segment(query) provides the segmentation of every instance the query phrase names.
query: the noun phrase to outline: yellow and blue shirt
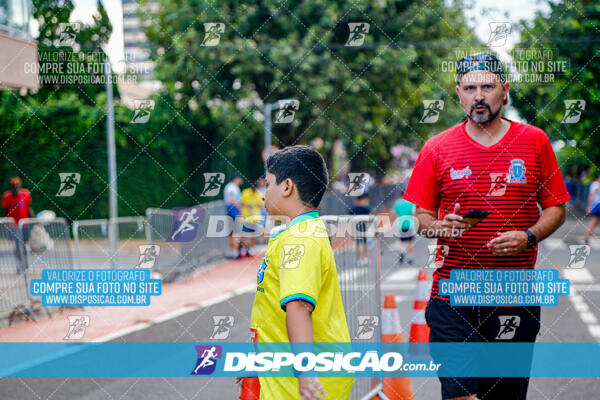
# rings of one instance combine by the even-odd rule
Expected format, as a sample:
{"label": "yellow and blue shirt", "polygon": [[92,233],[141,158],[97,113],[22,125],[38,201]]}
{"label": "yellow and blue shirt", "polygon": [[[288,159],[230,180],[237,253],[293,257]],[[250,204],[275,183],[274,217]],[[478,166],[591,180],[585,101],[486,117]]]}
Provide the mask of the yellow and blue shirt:
{"label": "yellow and blue shirt", "polygon": [[[325,226],[316,210],[297,215],[287,228],[270,239],[257,275],[257,290],[252,310],[251,327],[256,343],[284,343],[289,341],[286,325],[285,307],[288,302],[300,299],[313,305],[312,321],[313,329],[313,341],[317,343],[351,343],[339,287],[335,260]],[[260,377],[261,391],[260,399],[299,399],[297,378],[272,378]],[[353,383],[353,377],[328,378],[319,378],[327,393],[327,399],[348,399]]]}

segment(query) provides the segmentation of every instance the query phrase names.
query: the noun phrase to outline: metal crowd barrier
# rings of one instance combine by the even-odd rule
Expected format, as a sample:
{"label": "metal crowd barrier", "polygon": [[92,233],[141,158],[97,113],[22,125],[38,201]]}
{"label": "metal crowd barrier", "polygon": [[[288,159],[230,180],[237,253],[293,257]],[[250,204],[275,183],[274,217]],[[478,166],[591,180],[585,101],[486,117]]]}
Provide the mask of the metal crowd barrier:
{"label": "metal crowd barrier", "polygon": [[[404,190],[406,184],[399,184],[395,185],[375,185],[368,189],[367,194],[371,208],[373,213],[379,212],[385,209],[392,207],[394,203]],[[325,193],[323,197],[319,209],[321,215],[341,215],[348,214],[350,210],[353,206],[356,198],[352,196],[347,196],[344,192],[331,191]]]}
{"label": "metal crowd barrier", "polygon": [[133,268],[137,265],[140,255],[140,245],[148,244],[148,225],[144,217],[140,216],[120,217],[113,219],[98,219],[73,221],[72,227],[77,266],[81,268],[111,268],[113,263],[108,234],[110,222],[117,226],[117,252],[115,256],[115,265],[119,268]]}
{"label": "metal crowd barrier", "polygon": [[34,318],[31,308],[31,302],[27,288],[27,281],[24,273],[25,267],[25,249],[21,234],[13,218],[9,217],[0,219],[0,318],[9,318],[10,323],[16,312],[22,312],[27,314]]}
{"label": "metal crowd barrier", "polygon": [[178,276],[187,274],[213,260],[223,257],[227,248],[227,237],[217,236],[208,237],[207,232],[211,217],[218,216],[225,217],[225,207],[223,201],[215,201],[199,205],[204,209],[203,219],[199,224],[194,240],[187,242],[178,242],[168,241],[173,231],[175,220],[173,211],[169,209],[162,209],[150,208],[146,210],[146,216],[148,223],[148,243],[161,245],[160,257],[156,260],[155,270],[161,273],[166,281],[174,279]]}
{"label": "metal crowd barrier", "polygon": [[[373,229],[367,230],[374,223],[375,219],[373,215],[355,216],[337,216],[325,215],[320,217],[327,226],[336,263],[339,284],[350,335],[352,342],[381,342],[381,292],[380,288],[381,274],[381,238],[379,234],[373,235]],[[373,384],[382,385],[382,378],[355,378],[351,395],[351,399],[364,399],[367,394],[373,391]]]}
{"label": "metal crowd barrier", "polygon": [[194,240],[190,242],[183,242],[181,249],[182,250],[181,257],[182,263],[185,267],[195,269],[200,268],[205,264],[216,259],[223,257],[227,249],[227,237],[212,235],[207,235],[210,220],[214,217],[227,215],[226,213],[224,201],[214,201],[200,205],[204,210],[204,214],[202,222],[199,226]]}
{"label": "metal crowd barrier", "polygon": [[146,214],[148,237],[148,244],[160,245],[160,256],[156,259],[153,269],[163,275],[164,279],[168,281],[175,278],[173,271],[178,271],[178,267],[181,262],[181,243],[168,241],[169,238],[173,231],[175,220],[173,211],[169,209],[147,208]]}
{"label": "metal crowd barrier", "polygon": [[[36,218],[26,218],[19,220],[18,227],[24,243],[24,261],[26,267],[23,272],[25,284],[24,289],[30,299],[30,305],[33,303],[40,303],[40,296],[29,296],[29,290],[31,279],[40,279],[42,274],[42,269],[62,269],[74,267],[74,262],[68,223],[64,218],[56,218],[50,221]],[[47,306],[42,308],[49,313]]]}

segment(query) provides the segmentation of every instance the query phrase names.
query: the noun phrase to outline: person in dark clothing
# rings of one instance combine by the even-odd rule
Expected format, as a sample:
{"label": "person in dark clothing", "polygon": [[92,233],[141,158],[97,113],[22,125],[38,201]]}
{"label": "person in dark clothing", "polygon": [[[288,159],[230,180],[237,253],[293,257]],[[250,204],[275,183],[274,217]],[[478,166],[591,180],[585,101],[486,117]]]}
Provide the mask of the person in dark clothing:
{"label": "person in dark clothing", "polygon": [[[367,240],[368,222],[360,222],[356,224],[356,235],[357,255],[358,265],[366,265],[368,262]],[[349,210],[349,214],[354,215],[369,215],[372,211],[369,205],[368,195],[364,193],[357,197],[355,206],[354,206]]]}

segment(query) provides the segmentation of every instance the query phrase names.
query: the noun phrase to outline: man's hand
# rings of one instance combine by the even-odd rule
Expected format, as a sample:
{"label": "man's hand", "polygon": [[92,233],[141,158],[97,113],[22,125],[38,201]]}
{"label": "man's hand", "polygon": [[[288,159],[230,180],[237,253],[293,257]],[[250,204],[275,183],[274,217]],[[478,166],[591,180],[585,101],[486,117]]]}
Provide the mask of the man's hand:
{"label": "man's hand", "polygon": [[511,256],[519,253],[527,248],[528,237],[526,231],[508,231],[499,233],[497,237],[489,241],[486,245],[494,254],[502,256]]}
{"label": "man's hand", "polygon": [[460,222],[464,219],[459,215],[460,209],[460,204],[456,202],[453,212],[448,214],[444,216],[444,219],[440,221],[441,233],[436,235],[438,237],[456,237],[462,235],[463,233],[471,228],[471,225],[466,223]]}
{"label": "man's hand", "polygon": [[313,399],[321,400],[325,398],[327,394],[319,381],[317,377],[298,377],[299,392],[301,400],[315,400]]}

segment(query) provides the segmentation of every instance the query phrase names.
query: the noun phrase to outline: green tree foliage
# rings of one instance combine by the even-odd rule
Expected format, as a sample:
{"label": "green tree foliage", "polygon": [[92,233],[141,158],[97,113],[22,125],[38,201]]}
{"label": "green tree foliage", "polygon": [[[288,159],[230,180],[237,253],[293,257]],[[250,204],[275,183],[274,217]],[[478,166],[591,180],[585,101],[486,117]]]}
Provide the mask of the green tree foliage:
{"label": "green tree foliage", "polygon": [[[513,103],[528,122],[541,127],[555,140],[575,141],[575,146],[566,146],[559,154],[564,173],[576,174],[586,167],[597,170],[600,159],[600,132],[598,116],[600,115],[600,91],[597,81],[600,71],[600,3],[592,0],[574,0],[576,1],[557,2],[549,1],[550,15],[538,13],[534,20],[528,23],[522,22],[521,42],[517,47],[529,49],[552,49],[558,52],[560,59],[567,61],[567,73],[556,75],[558,79],[551,84],[529,84],[513,85],[511,91]],[[579,122],[570,124],[560,123],[565,113],[565,100],[580,99],[585,100],[586,105]]]}
{"label": "green tree foliage", "polygon": [[[471,30],[466,26],[460,5],[441,1],[414,2],[410,1],[320,1],[286,2],[263,0],[244,2],[226,0],[218,2],[195,0],[160,0],[158,13],[142,10],[139,17],[148,20],[147,35],[152,45],[152,58],[157,62],[156,75],[164,84],[165,90],[178,99],[174,106],[185,110],[190,100],[199,107],[189,115],[206,117],[208,123],[201,131],[202,136],[192,137],[188,143],[196,149],[195,164],[201,163],[217,170],[237,170],[253,179],[263,172],[260,156],[263,140],[262,103],[293,98],[299,100],[300,106],[292,124],[274,124],[273,143],[281,147],[298,143],[305,144],[318,137],[325,141],[321,150],[330,162],[334,139],[344,139],[352,170],[372,170],[379,174],[386,173],[392,162],[389,148],[399,143],[418,146],[431,135],[457,122],[463,114],[455,94],[455,74],[442,71],[442,62],[456,61],[455,48],[472,49],[477,43]],[[419,124],[425,99],[444,99],[445,109],[436,125]],[[349,22],[369,23],[369,31],[362,46],[344,46],[349,39]],[[205,23],[225,23],[225,28],[216,47],[204,46]]]}
{"label": "green tree foliage", "polygon": [[[93,17],[93,23],[89,25],[75,22],[79,27],[75,35],[73,45],[66,45],[61,40],[65,32],[69,30],[69,19],[74,6],[71,0],[38,0],[34,2],[34,16],[39,22],[38,48],[40,67],[40,77],[44,85],[38,93],[38,96],[47,96],[60,89],[60,93],[73,92],[82,97],[83,101],[91,105],[98,93],[104,91],[104,85],[51,85],[48,80],[44,80],[45,75],[57,75],[56,70],[59,66],[70,75],[103,75],[103,71],[91,66],[102,66],[102,61],[106,56],[102,47],[107,43],[112,31],[112,25],[101,1],[97,1],[97,10]],[[76,66],[80,67],[69,72],[68,66]]]}
{"label": "green tree foliage", "polygon": [[[106,97],[104,84],[90,85],[43,86],[37,93],[23,96],[13,91],[0,91],[0,147],[3,155],[0,159],[0,177],[3,187],[8,188],[8,177],[21,176],[25,187],[31,190],[34,210],[50,209],[69,219],[103,218],[108,215],[106,132]],[[134,112],[123,106],[115,106],[115,122],[120,215],[143,215],[147,207],[168,207],[197,204],[201,201],[184,184],[188,173],[185,159],[190,156],[178,138],[194,134],[188,122],[173,113],[174,103],[167,95],[156,99],[156,105],[148,124],[130,124]],[[35,15],[41,23],[38,41],[40,55],[45,52],[72,52],[76,55],[92,52],[103,52],[101,46],[107,42],[111,29],[108,17],[100,1],[93,24],[82,26],[72,47],[56,46],[60,33],[60,23],[68,22],[73,5],[70,1],[34,1]],[[77,172],[81,174],[81,181],[73,197],[57,197],[60,172]]]}

